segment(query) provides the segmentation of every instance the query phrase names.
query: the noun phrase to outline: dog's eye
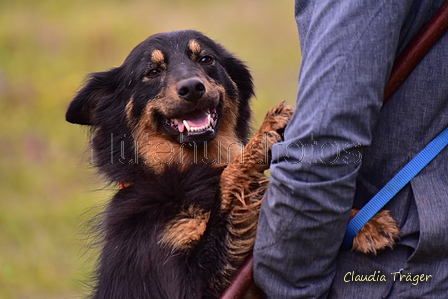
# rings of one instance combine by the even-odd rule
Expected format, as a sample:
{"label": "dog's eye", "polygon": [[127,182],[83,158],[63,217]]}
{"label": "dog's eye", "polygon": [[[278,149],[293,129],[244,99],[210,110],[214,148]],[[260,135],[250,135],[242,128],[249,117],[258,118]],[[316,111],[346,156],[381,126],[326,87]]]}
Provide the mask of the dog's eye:
{"label": "dog's eye", "polygon": [[158,76],[161,72],[159,69],[150,69],[145,75],[145,77],[154,77]]}
{"label": "dog's eye", "polygon": [[201,58],[200,58],[199,62],[202,64],[211,64],[213,62],[213,58],[210,56],[205,56]]}

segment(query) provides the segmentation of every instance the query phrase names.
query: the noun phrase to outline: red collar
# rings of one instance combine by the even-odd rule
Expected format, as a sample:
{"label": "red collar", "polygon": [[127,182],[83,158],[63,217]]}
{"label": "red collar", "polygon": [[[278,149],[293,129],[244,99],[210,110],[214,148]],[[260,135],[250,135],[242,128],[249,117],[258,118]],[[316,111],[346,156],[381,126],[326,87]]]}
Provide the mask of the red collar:
{"label": "red collar", "polygon": [[130,182],[119,182],[119,189],[121,190],[130,186],[134,184]]}

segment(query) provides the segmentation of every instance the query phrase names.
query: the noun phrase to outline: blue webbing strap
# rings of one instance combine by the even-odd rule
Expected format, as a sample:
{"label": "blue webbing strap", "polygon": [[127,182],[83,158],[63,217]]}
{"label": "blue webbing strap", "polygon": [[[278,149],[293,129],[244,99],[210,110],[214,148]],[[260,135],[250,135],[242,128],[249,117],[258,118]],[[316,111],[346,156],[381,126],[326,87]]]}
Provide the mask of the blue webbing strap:
{"label": "blue webbing strap", "polygon": [[448,126],[437,136],[392,178],[349,222],[347,226],[346,231],[342,245],[342,249],[349,249],[355,236],[362,227],[408,183],[415,176],[448,144]]}

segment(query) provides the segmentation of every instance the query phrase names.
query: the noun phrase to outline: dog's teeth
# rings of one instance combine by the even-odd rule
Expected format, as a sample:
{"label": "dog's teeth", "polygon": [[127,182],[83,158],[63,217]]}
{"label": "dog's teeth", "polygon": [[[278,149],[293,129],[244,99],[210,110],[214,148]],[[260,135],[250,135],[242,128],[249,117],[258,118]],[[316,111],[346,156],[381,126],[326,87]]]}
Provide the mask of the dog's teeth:
{"label": "dog's teeth", "polygon": [[179,120],[175,119],[170,120],[176,125],[178,125],[178,121]]}
{"label": "dog's teeth", "polygon": [[183,123],[185,127],[188,131],[191,131],[192,129],[189,124],[188,124],[186,120],[183,120]]}
{"label": "dog's teeth", "polygon": [[211,114],[208,114],[207,117],[207,125],[205,126],[209,127],[211,124]]}
{"label": "dog's teeth", "polygon": [[197,132],[205,130],[210,127],[213,122],[213,120],[209,114],[208,116],[207,122],[205,125],[196,127],[189,125],[187,121],[185,120],[183,120],[184,127],[190,132]]}

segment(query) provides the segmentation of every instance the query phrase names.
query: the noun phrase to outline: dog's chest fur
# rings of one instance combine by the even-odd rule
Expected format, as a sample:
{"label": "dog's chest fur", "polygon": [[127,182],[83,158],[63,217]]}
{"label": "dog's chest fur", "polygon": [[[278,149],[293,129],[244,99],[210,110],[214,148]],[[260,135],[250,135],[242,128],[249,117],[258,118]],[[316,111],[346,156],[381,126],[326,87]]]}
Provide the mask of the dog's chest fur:
{"label": "dog's chest fur", "polygon": [[[101,268],[98,272],[100,283],[97,287],[98,297],[103,298],[109,296],[116,298],[137,298],[133,291],[141,288],[132,288],[132,284],[144,286],[148,294],[156,294],[160,291],[160,285],[163,285],[163,292],[169,292],[156,298],[179,298],[177,291],[181,285],[188,285],[188,289],[197,284],[193,289],[204,290],[202,282],[209,280],[208,276],[213,269],[221,267],[225,264],[225,252],[219,252],[227,237],[226,222],[220,211],[220,200],[219,183],[222,170],[205,164],[195,164],[180,172],[177,166],[168,166],[163,173],[147,173],[145,179],[121,190],[113,198],[105,211],[103,229],[104,247],[101,256]],[[123,285],[121,294],[108,294],[108,290],[117,289],[111,286],[117,283]],[[196,246],[206,234],[207,244]],[[104,275],[110,275],[110,277],[100,277]],[[125,286],[124,281],[130,284]],[[125,280],[119,279],[126,276]]]}

